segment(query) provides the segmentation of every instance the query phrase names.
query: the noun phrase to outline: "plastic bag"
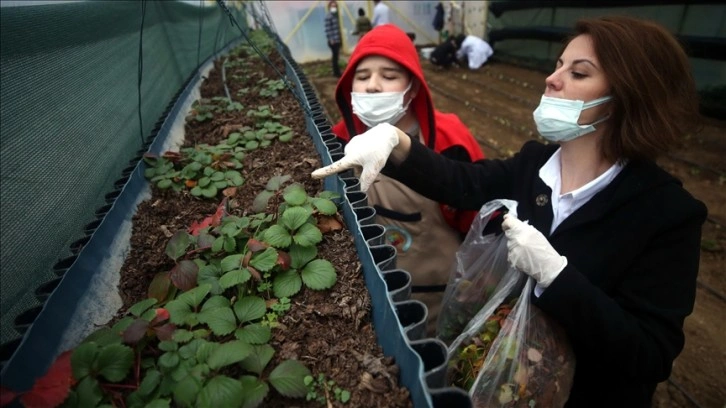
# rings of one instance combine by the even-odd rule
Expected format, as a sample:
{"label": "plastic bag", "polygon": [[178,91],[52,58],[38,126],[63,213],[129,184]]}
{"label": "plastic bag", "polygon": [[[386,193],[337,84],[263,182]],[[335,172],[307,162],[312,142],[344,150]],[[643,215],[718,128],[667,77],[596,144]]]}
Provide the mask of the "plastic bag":
{"label": "plastic bag", "polygon": [[[448,373],[449,383],[468,390],[475,407],[562,407],[568,399],[574,376],[575,358],[563,329],[530,302],[535,281],[506,262],[507,255],[506,236],[490,225],[496,210],[504,210],[515,216],[516,203],[505,200],[498,200],[487,204],[482,208],[457,256],[457,269],[450,285],[453,302],[449,302],[446,317],[443,311],[439,321],[443,323],[456,321],[450,318],[452,312],[471,313],[470,305],[461,300],[484,301],[484,305],[472,316],[461,333],[452,341],[448,348],[450,366]],[[491,269],[478,269],[482,265],[488,265]],[[490,291],[485,289],[495,287]]]}
{"label": "plastic bag", "polygon": [[473,222],[467,235],[456,254],[453,270],[445,291],[437,324],[436,336],[448,344],[460,335],[470,321],[488,301],[493,293],[502,291],[500,285],[508,283],[502,280],[510,268],[507,258],[506,238],[501,229],[501,223],[505,212],[516,216],[517,202],[510,200],[493,200],[483,205]]}

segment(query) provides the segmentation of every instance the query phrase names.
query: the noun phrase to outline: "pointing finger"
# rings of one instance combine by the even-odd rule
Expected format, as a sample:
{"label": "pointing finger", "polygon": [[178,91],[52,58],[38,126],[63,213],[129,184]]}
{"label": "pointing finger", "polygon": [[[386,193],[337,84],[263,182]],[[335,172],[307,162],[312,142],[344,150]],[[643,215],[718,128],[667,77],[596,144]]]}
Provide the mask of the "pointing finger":
{"label": "pointing finger", "polygon": [[327,166],[316,170],[311,173],[311,176],[316,179],[323,178],[349,169],[354,167],[355,163],[351,162],[350,160],[346,160],[346,156],[341,159]]}

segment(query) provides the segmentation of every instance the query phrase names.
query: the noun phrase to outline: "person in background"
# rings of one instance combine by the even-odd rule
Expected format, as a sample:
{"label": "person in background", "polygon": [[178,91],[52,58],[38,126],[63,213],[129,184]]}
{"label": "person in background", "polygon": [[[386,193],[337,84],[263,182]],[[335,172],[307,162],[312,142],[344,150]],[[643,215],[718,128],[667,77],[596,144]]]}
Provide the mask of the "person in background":
{"label": "person in background", "polygon": [[459,34],[456,38],[457,49],[456,58],[463,61],[464,64],[468,65],[469,69],[474,70],[480,68],[489,58],[493,54],[493,50],[489,44],[481,38],[471,35]]}
{"label": "person in background", "polygon": [[372,24],[369,18],[365,14],[364,8],[358,8],[358,17],[356,21],[355,30],[351,33],[354,35],[358,35],[360,38],[372,29]]}
{"label": "person in background", "polygon": [[[394,125],[403,130],[424,147],[454,160],[469,162],[483,158],[483,154],[478,143],[456,114],[440,112],[434,108],[432,96],[425,81],[417,50],[405,32],[391,24],[375,27],[363,37],[355,48],[336,88],[335,99],[343,119],[334,126],[332,131],[342,143],[346,144],[371,127],[381,124]],[[369,180],[363,175],[361,182],[362,188],[368,192],[368,204],[376,209],[376,222],[384,226],[386,242],[397,248],[397,267],[406,270],[412,275],[413,297],[425,303],[429,309],[428,332],[433,335],[444,291],[450,275],[456,251],[477,211],[461,211],[425,198],[397,181],[384,176]]]}
{"label": "person in background", "polygon": [[380,0],[374,0],[375,7],[374,5],[372,23],[373,27],[391,23],[390,16],[390,11],[389,7]]}
{"label": "person in background", "polygon": [[705,205],[683,189],[682,183],[657,165],[656,160],[699,128],[699,101],[688,57],[676,38],[659,24],[623,16],[579,20],[551,75],[546,78],[544,94],[533,116],[538,131],[550,144],[529,140],[513,158],[469,163],[452,160],[436,153],[394,126],[383,123],[352,139],[342,159],[311,174],[320,177],[358,165],[369,181],[387,164],[382,173],[429,199],[463,209],[477,209],[494,198],[517,200],[519,219],[506,215],[502,225],[508,241],[508,258],[511,264],[537,281],[531,297],[532,303],[564,328],[576,357],[574,381],[566,407],[649,407],[657,384],[669,378],[674,360],[684,348],[684,319],[694,311],[702,227],[708,213]]}
{"label": "person in background", "polygon": [[436,46],[430,55],[429,60],[433,65],[444,68],[449,68],[453,64],[459,64],[459,60],[457,58],[457,43],[456,38],[449,38],[449,39]]}
{"label": "person in background", "polygon": [[331,49],[332,55],[332,70],[335,77],[339,78],[341,75],[339,64],[339,57],[340,49],[342,44],[337,5],[337,1],[330,1],[328,4],[328,12],[325,18],[325,32],[329,48]]}

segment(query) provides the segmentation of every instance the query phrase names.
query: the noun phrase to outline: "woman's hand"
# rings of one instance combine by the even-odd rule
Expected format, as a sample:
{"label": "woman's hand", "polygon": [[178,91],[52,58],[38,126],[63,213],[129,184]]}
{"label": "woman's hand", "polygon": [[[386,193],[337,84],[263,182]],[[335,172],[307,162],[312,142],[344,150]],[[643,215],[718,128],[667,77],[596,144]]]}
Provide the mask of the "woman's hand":
{"label": "woman's hand", "polygon": [[360,179],[362,192],[365,192],[374,181],[389,158],[397,164],[405,159],[410,149],[410,138],[397,128],[389,124],[384,123],[375,126],[364,133],[351,138],[345,147],[345,157],[325,167],[316,170],[310,175],[314,178],[322,178],[356,167],[362,168]]}
{"label": "woman's hand", "polygon": [[521,221],[513,216],[506,214],[501,226],[507,236],[508,259],[511,264],[521,271],[534,278],[542,288],[548,287],[557,276],[567,265],[567,258],[559,254],[550,244],[545,236],[532,226]]}

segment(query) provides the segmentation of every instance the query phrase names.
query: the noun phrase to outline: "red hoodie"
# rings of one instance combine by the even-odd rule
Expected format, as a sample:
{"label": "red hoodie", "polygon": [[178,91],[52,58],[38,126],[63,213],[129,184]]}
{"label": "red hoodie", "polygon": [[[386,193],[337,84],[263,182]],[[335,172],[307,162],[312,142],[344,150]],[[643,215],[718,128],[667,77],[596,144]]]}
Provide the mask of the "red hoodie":
{"label": "red hoodie", "polygon": [[[368,129],[353,113],[351,105],[351,90],[356,67],[363,58],[373,55],[379,55],[390,59],[402,65],[420,81],[421,88],[409,106],[415,113],[426,145],[435,151],[449,157],[464,161],[474,161],[484,158],[479,145],[466,127],[455,114],[441,113],[434,108],[431,94],[424,77],[418,54],[411,40],[401,29],[390,23],[375,28],[363,36],[357,45],[336,87],[335,98],[343,119],[334,126],[332,131],[345,144],[351,137],[364,132]],[[463,233],[467,233],[470,225],[477,211],[457,211],[447,206],[441,205],[442,214],[451,227]]]}

